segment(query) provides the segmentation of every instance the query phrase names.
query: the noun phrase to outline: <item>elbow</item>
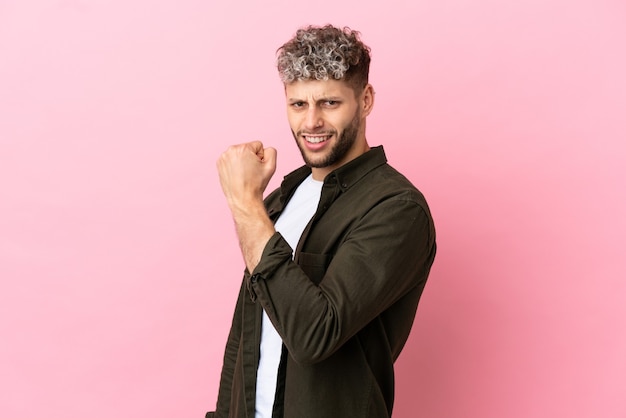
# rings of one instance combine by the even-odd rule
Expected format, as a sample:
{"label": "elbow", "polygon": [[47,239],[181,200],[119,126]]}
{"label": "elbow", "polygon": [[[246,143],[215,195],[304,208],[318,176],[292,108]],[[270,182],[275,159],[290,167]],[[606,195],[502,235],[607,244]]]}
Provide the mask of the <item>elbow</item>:
{"label": "elbow", "polygon": [[302,366],[310,366],[322,362],[334,354],[341,347],[344,342],[340,336],[341,334],[337,332],[331,332],[327,329],[324,333],[316,335],[314,334],[302,335],[296,340],[289,341],[284,341],[288,352],[293,361]]}
{"label": "elbow", "polygon": [[283,333],[283,341],[292,360],[296,363],[303,366],[310,366],[321,362],[327,359],[335,353],[347,340],[347,336],[346,331],[340,318],[335,309],[331,306],[327,306],[324,312],[314,316],[317,320],[309,323],[308,326],[303,325],[303,321],[296,321],[292,322],[286,331],[293,331]]}
{"label": "elbow", "polygon": [[295,349],[291,349],[287,348],[288,352],[290,356],[294,362],[301,366],[311,366],[321,362],[329,357],[333,352],[327,352],[320,349],[311,349],[308,347],[299,347]]}

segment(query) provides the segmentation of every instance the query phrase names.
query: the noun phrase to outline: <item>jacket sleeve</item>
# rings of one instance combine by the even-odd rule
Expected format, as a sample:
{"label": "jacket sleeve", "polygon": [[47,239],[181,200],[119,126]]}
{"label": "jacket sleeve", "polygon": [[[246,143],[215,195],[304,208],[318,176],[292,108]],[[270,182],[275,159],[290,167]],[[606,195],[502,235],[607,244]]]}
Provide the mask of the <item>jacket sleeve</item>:
{"label": "jacket sleeve", "polygon": [[216,411],[207,412],[204,418],[215,418],[228,417],[231,398],[231,392],[236,361],[239,348],[241,333],[244,290],[244,284],[243,282],[238,297],[231,327],[227,341],[223,360],[223,364],[220,381]]}
{"label": "jacket sleeve", "polygon": [[352,227],[335,254],[302,254],[319,266],[314,268],[308,267],[308,271],[321,271],[321,280],[317,286],[307,275],[301,266],[292,261],[290,247],[278,233],[273,236],[266,246],[260,263],[249,278],[251,289],[269,316],[294,360],[303,364],[319,362],[330,356],[349,339],[398,300],[416,288],[424,285],[434,258],[436,248],[434,227],[429,213],[412,199],[390,199],[375,206]]}

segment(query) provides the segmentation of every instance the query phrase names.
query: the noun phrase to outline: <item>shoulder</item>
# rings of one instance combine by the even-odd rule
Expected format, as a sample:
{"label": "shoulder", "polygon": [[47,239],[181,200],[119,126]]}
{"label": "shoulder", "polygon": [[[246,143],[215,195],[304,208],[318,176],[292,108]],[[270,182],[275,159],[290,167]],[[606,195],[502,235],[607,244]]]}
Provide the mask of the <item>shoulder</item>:
{"label": "shoulder", "polygon": [[407,177],[390,165],[386,163],[373,170],[359,182],[354,186],[359,189],[361,193],[368,195],[377,200],[401,200],[412,201],[427,210],[429,209],[424,195]]}

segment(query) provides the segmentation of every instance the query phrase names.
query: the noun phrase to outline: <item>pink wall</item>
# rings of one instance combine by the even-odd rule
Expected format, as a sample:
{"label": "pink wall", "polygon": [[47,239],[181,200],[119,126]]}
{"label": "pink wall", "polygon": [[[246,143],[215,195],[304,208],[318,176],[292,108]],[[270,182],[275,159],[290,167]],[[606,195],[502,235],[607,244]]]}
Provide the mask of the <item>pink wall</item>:
{"label": "pink wall", "polygon": [[408,346],[399,360],[396,418],[626,417],[626,290],[624,254],[625,220],[626,6],[619,0],[444,1],[393,1],[364,6],[362,1],[284,2],[163,0],[3,0],[0,9],[0,415],[7,417],[199,417],[215,402],[222,352],[242,269],[232,225],[218,185],[214,161],[228,143],[259,139],[278,148],[280,175],[301,164],[284,117],[281,87],[273,67],[275,49],[303,24],[329,22],[359,29],[373,50],[372,80],[378,101],[368,124],[370,144],[384,144],[392,163],[407,174],[428,197],[438,226],[439,252]]}

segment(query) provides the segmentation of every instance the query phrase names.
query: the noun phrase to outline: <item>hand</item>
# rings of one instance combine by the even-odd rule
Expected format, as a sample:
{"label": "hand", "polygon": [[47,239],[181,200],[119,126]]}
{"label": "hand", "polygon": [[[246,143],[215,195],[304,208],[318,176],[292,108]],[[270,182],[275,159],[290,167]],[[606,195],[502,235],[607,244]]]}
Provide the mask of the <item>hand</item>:
{"label": "hand", "polygon": [[217,166],[222,189],[230,205],[244,206],[252,200],[262,200],[265,189],[276,169],[276,158],[277,154],[275,148],[264,148],[260,140],[248,143],[230,146],[218,159]]}

